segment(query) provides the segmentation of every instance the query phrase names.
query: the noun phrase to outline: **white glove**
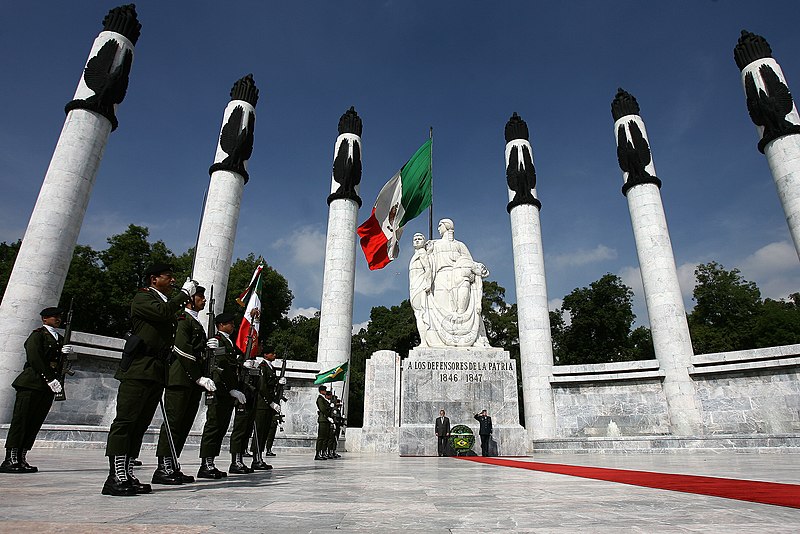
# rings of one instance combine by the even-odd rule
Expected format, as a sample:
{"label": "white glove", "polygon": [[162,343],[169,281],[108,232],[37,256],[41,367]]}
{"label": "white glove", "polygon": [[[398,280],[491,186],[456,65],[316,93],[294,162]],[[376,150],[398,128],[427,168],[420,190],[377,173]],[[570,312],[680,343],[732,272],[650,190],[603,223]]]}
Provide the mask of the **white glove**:
{"label": "white glove", "polygon": [[259,356],[254,359],[255,365],[255,367],[262,365],[265,360],[264,358]]}
{"label": "white glove", "polygon": [[185,292],[191,298],[196,292],[198,285],[196,281],[192,280],[188,277],[187,278],[181,289],[181,291]]}
{"label": "white glove", "polygon": [[71,354],[74,352],[74,348],[73,346],[68,344],[69,345],[64,345],[61,349],[61,353],[66,354]]}
{"label": "white glove", "polygon": [[333,418],[329,417],[328,416],[328,420],[332,425],[334,422]]}
{"label": "white glove", "polygon": [[284,385],[288,382],[287,381],[285,377],[280,377],[282,378],[279,378],[278,382],[280,385]]}
{"label": "white glove", "polygon": [[206,343],[207,348],[211,349],[215,349],[219,348],[219,340],[215,338],[210,338]]}
{"label": "white glove", "polygon": [[243,362],[243,367],[250,369],[256,368],[257,366],[256,362],[257,361],[248,359]]}
{"label": "white glove", "polygon": [[278,404],[273,402],[273,403],[270,404],[270,406],[276,413],[280,414],[281,412],[281,406]]}
{"label": "white glove", "polygon": [[213,392],[216,391],[216,386],[213,380],[207,377],[201,377],[196,380],[196,383],[205,389],[209,392]]}
{"label": "white glove", "polygon": [[53,393],[59,393],[63,390],[61,383],[56,379],[54,379],[46,384],[49,386]]}
{"label": "white glove", "polygon": [[246,403],[246,398],[244,394],[240,391],[234,389],[229,391],[230,396],[231,396],[239,402],[239,403],[244,404]]}

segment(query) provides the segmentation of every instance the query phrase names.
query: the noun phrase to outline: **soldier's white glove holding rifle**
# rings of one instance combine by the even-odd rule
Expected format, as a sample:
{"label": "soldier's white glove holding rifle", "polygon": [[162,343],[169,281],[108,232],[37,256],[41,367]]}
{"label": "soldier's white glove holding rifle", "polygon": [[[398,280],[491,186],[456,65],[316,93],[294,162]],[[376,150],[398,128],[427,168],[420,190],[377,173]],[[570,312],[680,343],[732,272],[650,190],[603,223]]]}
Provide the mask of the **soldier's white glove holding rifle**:
{"label": "soldier's white glove holding rifle", "polygon": [[281,406],[278,404],[273,402],[273,403],[270,404],[270,406],[276,413],[280,414],[281,412]]}
{"label": "soldier's white glove holding rifle", "polygon": [[207,377],[201,377],[196,380],[197,384],[204,388],[207,392],[212,392],[216,391],[216,386],[213,380]]}
{"label": "soldier's white glove holding rifle", "polygon": [[47,383],[53,393],[59,393],[63,390],[61,383],[56,379],[53,380]]}
{"label": "soldier's white glove holding rifle", "polygon": [[61,348],[61,353],[67,355],[71,354],[74,352],[74,348],[72,345],[69,344],[65,345]]}
{"label": "soldier's white glove holding rifle", "polygon": [[215,349],[219,348],[219,340],[215,338],[210,338],[206,343],[207,348],[211,349]]}
{"label": "soldier's white glove holding rifle", "polygon": [[188,276],[180,290],[187,294],[187,296],[192,297],[196,293],[198,285],[197,281],[192,280]]}
{"label": "soldier's white glove holding rifle", "polygon": [[230,396],[237,400],[240,404],[245,404],[246,402],[246,398],[244,394],[240,391],[234,389],[229,391]]}

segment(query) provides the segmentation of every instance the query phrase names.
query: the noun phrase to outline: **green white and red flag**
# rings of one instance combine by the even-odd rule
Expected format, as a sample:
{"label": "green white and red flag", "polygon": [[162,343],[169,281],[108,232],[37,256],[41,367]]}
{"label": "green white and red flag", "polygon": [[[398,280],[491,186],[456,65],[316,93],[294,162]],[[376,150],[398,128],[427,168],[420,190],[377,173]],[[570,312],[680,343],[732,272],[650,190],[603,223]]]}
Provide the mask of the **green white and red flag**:
{"label": "green white and red flag", "polygon": [[262,271],[265,265],[259,264],[256,269],[246,290],[236,299],[239,304],[245,306],[245,312],[237,334],[236,345],[243,353],[247,353],[248,339],[252,335],[251,347],[249,356],[254,356],[258,354],[258,342],[259,320],[250,316],[253,309],[258,309],[260,315],[261,307],[261,301],[260,296],[262,288]]}
{"label": "green white and red flag", "polygon": [[397,257],[399,250],[399,241],[406,223],[419,215],[431,205],[432,185],[431,159],[432,138],[425,142],[399,171],[384,185],[378,196],[369,219],[359,226],[357,231],[370,270],[381,269]]}

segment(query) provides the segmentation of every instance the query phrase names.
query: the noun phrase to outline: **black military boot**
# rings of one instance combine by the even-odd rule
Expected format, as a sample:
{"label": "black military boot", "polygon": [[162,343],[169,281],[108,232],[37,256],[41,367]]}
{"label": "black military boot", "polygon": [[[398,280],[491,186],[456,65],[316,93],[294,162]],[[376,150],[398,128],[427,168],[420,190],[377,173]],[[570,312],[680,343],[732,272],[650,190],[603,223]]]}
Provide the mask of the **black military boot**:
{"label": "black military boot", "polygon": [[182,480],[179,472],[176,472],[172,467],[172,457],[164,457],[158,456],[158,466],[152,477],[151,481],[153,484],[176,485],[182,484]]}
{"label": "black military boot", "polygon": [[200,478],[217,479],[227,477],[227,473],[217,469],[214,463],[214,457],[205,457],[201,459],[201,466],[196,477]]}
{"label": "black military boot", "polygon": [[270,470],[273,468],[272,465],[268,464],[262,460],[258,459],[254,459],[251,465],[251,470],[255,471],[258,470]]}
{"label": "black military boot", "polygon": [[315,455],[314,460],[327,460],[327,459],[321,451],[317,451]]}
{"label": "black military boot", "polygon": [[152,492],[152,488],[150,484],[140,482],[138,478],[134,476],[133,469],[133,462],[131,457],[126,457],[125,465],[128,479],[137,494],[148,494]]}
{"label": "black military boot", "polygon": [[38,472],[38,468],[29,464],[26,459],[26,455],[28,451],[24,449],[19,449],[19,464],[21,468],[23,473],[31,473]]}
{"label": "black military boot", "polygon": [[242,453],[231,453],[232,459],[231,464],[229,468],[229,473],[234,474],[250,474],[254,470],[246,466],[243,462],[243,457]]}
{"label": "black military boot", "polygon": [[265,456],[269,456],[272,457],[276,456],[276,454],[270,449],[266,451]]}
{"label": "black military boot", "polygon": [[103,487],[102,492],[103,495],[121,496],[134,496],[137,494],[131,482],[127,479],[126,456],[119,456],[109,456],[109,464],[110,466],[109,475]]}
{"label": "black military boot", "polygon": [[184,474],[180,468],[180,464],[176,464],[171,457],[165,457],[165,463],[180,479],[182,483],[191,483],[195,482],[195,478],[189,475]]}
{"label": "black military boot", "polygon": [[19,449],[15,448],[7,448],[5,460],[0,465],[0,473],[22,473],[22,467],[19,462]]}

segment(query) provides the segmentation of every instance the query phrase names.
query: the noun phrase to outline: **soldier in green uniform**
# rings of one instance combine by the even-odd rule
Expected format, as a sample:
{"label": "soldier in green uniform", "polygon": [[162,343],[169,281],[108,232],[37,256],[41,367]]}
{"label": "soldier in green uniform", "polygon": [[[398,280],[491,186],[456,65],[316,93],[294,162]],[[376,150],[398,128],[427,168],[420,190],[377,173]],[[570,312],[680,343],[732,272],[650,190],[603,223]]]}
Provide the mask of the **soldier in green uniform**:
{"label": "soldier in green uniform", "polygon": [[217,388],[216,402],[208,407],[206,421],[203,432],[200,449],[201,466],[197,474],[199,478],[219,479],[227,476],[227,473],[217,469],[214,462],[215,457],[219,455],[223,438],[227,431],[236,402],[243,404],[247,401],[245,396],[239,389],[238,370],[243,354],[231,340],[230,336],[234,329],[234,314],[225,312],[217,315],[215,321],[217,328],[216,338],[219,342],[220,352],[224,349],[224,353],[217,355],[217,368],[214,372],[213,378]]}
{"label": "soldier in green uniform", "polygon": [[[274,456],[271,449],[277,426],[277,419],[280,415],[281,409],[278,397],[278,386],[285,383],[285,378],[278,378],[273,363],[276,357],[274,347],[268,345],[263,347],[261,360],[259,366],[261,377],[257,395],[256,422],[256,444],[261,454],[266,450],[267,455]],[[255,458],[252,467],[256,469],[272,469],[272,466],[262,461],[259,463]]]}
{"label": "soldier in green uniform", "polygon": [[[246,398],[245,404],[236,408],[230,441],[231,463],[229,467],[229,473],[236,474],[249,474],[254,472],[254,468],[249,467],[244,463],[243,456],[247,448],[248,442],[253,430],[256,411],[256,391],[258,386],[260,374],[257,359],[243,354],[240,369],[240,387]],[[259,310],[255,309],[250,312],[254,322],[258,322]]]}
{"label": "soldier in green uniform", "polygon": [[[168,380],[164,396],[164,404],[176,454],[180,456],[198,411],[204,390],[214,392],[216,387],[212,379],[204,375],[206,353],[207,349],[216,349],[220,345],[216,338],[208,340],[203,326],[199,321],[199,313],[206,306],[205,288],[198,286],[195,294],[186,305],[184,312],[177,316],[177,328],[173,350],[173,362],[170,366]],[[167,425],[162,423],[157,447],[158,467],[152,478],[152,483],[173,485],[194,482],[194,478],[181,472],[171,455]]]}
{"label": "soldier in green uniform", "polygon": [[331,430],[331,426],[333,421],[330,403],[327,399],[325,394],[327,389],[325,385],[320,385],[318,389],[319,393],[316,403],[318,414],[318,434],[316,448],[315,460],[327,460],[325,453],[330,438]]}
{"label": "soldier in green uniform", "polygon": [[151,486],[140,482],[133,474],[132,459],[138,457],[144,435],[151,421],[161,398],[166,381],[169,358],[172,352],[177,325],[176,314],[195,293],[198,283],[187,279],[180,291],[170,298],[175,281],[171,265],[157,264],[149,267],[144,274],[148,287],[138,290],[131,303],[132,331],[127,340],[120,367],[114,377],[120,381],[116,405],[116,416],[110,428],[107,441],[106,455],[109,459],[110,471],[102,490],[104,495],[127,496],[151,492]]}
{"label": "soldier in green uniform", "polygon": [[6,456],[0,467],[1,473],[29,473],[38,472],[37,468],[27,463],[26,454],[32,447],[36,437],[52,405],[54,395],[62,390],[57,371],[61,366],[62,358],[73,351],[72,345],[63,345],[63,338],[55,329],[60,326],[62,311],[54,307],[49,307],[42,310],[40,314],[43,325],[32,332],[25,342],[26,360],[22,373],[16,378],[12,384],[16,391],[16,396],[12,418],[6,441]]}
{"label": "soldier in green uniform", "polygon": [[342,401],[336,395],[332,395],[332,417],[334,421],[332,428],[330,443],[330,449],[329,456],[334,459],[342,457],[337,453],[338,443],[342,429],[346,421],[342,413]]}

